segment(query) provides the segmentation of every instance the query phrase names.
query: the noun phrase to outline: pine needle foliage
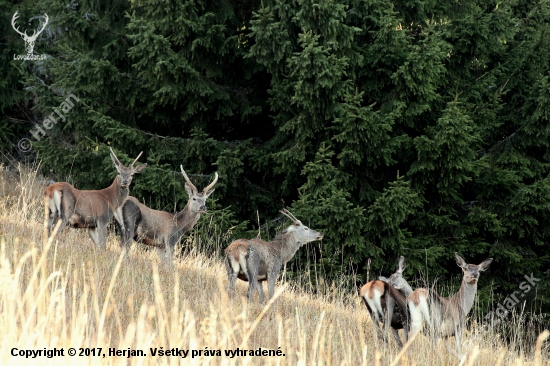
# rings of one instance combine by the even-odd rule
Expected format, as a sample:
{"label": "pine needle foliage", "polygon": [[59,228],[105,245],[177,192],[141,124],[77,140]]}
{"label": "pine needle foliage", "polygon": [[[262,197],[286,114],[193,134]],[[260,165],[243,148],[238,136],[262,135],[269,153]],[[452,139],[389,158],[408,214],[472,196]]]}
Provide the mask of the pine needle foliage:
{"label": "pine needle foliage", "polygon": [[[459,275],[453,255],[458,252],[474,264],[493,256],[491,271],[482,277],[479,289],[483,307],[487,307],[489,290],[505,296],[517,287],[525,274],[542,278],[533,305],[549,310],[550,175],[550,1],[475,0],[458,2],[419,0],[396,2],[384,0],[278,0],[212,1],[138,0],[134,1],[88,0],[76,1],[46,0],[38,4],[0,2],[6,22],[14,11],[50,15],[49,35],[38,40],[36,49],[49,55],[45,62],[0,60],[2,121],[24,120],[29,132],[73,93],[81,101],[39,141],[34,141],[33,153],[43,160],[43,172],[58,180],[68,180],[82,190],[106,187],[115,176],[107,153],[112,146],[125,162],[143,150],[148,167],[132,185],[131,193],[155,209],[180,210],[187,200],[178,167],[181,163],[197,185],[207,184],[215,170],[221,176],[215,192],[216,209],[228,216],[227,224],[257,232],[258,215],[262,224],[275,219],[282,205],[290,207],[295,215],[326,235],[320,246],[299,251],[291,269],[302,272],[308,266],[328,277],[346,275],[356,284],[364,282],[368,258],[372,259],[371,274],[390,274],[400,254],[410,263],[404,275],[413,278],[420,273],[449,280]],[[16,145],[14,139],[32,136],[20,127],[0,129],[0,140]],[[11,50],[20,41],[12,34],[2,38]],[[19,113],[23,104],[29,113]]]}

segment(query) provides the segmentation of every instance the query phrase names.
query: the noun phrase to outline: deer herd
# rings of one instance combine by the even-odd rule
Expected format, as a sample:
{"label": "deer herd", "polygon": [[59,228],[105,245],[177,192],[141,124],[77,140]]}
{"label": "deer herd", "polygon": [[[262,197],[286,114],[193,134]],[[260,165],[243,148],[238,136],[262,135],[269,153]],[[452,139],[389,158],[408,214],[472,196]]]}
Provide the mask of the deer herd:
{"label": "deer herd", "polygon": [[[212,193],[219,176],[215,173],[212,182],[200,192],[180,166],[185,183],[185,190],[189,198],[183,210],[173,213],[151,209],[129,195],[129,188],[134,174],[142,171],[147,164],[134,166],[142,153],[127,167],[121,163],[111,148],[110,156],[117,171],[117,176],[109,187],[99,190],[79,190],[66,182],[53,183],[45,189],[44,194],[47,208],[49,212],[48,229],[50,233],[56,221],[61,220],[60,230],[67,226],[74,228],[86,228],[98,248],[106,250],[106,229],[113,216],[120,236],[120,245],[126,253],[134,240],[156,248],[160,258],[171,264],[175,246],[183,235],[191,230],[198,221],[201,213],[206,213],[206,200]],[[403,328],[405,341],[425,325],[434,346],[439,337],[455,336],[456,348],[460,353],[461,336],[465,326],[467,315],[473,306],[480,274],[489,268],[493,258],[487,259],[478,265],[468,264],[455,252],[456,263],[463,270],[462,287],[451,297],[442,297],[433,289],[418,288],[414,290],[403,277],[405,258],[400,256],[397,270],[388,278],[380,276],[377,280],[366,283],[360,290],[360,296],[364,302],[376,329],[376,336],[387,343],[390,326],[398,347],[404,346],[397,331]],[[229,286],[229,296],[234,296],[236,278],[248,282],[248,302],[252,301],[255,289],[264,303],[262,282],[267,281],[269,299],[273,297],[276,279],[280,270],[295,254],[302,245],[323,239],[323,234],[306,226],[287,210],[283,209],[281,213],[293,222],[270,242],[257,239],[239,239],[232,242],[225,250],[225,263]]]}

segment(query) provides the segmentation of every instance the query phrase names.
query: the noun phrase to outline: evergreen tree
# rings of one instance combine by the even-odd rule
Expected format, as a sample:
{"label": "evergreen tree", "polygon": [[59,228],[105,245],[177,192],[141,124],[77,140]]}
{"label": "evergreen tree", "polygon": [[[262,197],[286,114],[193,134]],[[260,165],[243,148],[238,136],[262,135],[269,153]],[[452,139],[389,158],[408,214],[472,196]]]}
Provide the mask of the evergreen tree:
{"label": "evergreen tree", "polygon": [[[212,2],[208,1],[142,0],[129,2],[47,0],[39,5],[23,2],[12,5],[1,1],[3,56],[22,46],[15,33],[9,35],[9,19],[16,9],[26,18],[45,12],[51,17],[47,32],[36,48],[50,57],[41,63],[0,60],[0,109],[3,113],[0,140],[13,144],[40,123],[72,93],[80,100],[34,146],[34,153],[43,160],[44,170],[83,189],[108,186],[114,174],[107,152],[111,145],[125,161],[143,150],[148,167],[132,186],[132,194],[156,209],[180,209],[187,199],[179,171],[180,163],[199,185],[205,184],[216,169],[220,176],[213,207],[227,225],[244,225],[256,232],[257,213],[265,223],[275,218],[282,204],[292,207],[298,217],[326,235],[318,248],[312,265],[322,267],[326,274],[363,274],[368,258],[373,259],[371,273],[390,273],[399,255],[407,256],[407,278],[428,272],[430,278],[442,277],[459,286],[453,252],[457,251],[473,264],[490,256],[496,258],[489,273],[482,275],[479,294],[486,305],[491,289],[504,296],[516,289],[526,273],[548,280],[550,139],[549,2],[468,1],[464,2],[357,0],[281,0]],[[549,310],[548,281],[543,280],[537,298]],[[300,251],[294,266],[303,266],[310,252]]]}

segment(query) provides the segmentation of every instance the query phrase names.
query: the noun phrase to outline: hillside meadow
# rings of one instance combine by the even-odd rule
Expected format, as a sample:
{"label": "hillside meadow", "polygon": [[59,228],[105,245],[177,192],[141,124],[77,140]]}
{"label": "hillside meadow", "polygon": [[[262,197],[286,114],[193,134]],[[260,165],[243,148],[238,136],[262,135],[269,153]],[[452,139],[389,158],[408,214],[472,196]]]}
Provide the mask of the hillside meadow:
{"label": "hillside meadow", "polygon": [[[48,238],[44,228],[44,204],[42,193],[46,184],[34,168],[18,167],[19,172],[9,171],[3,166],[0,176],[0,364],[155,365],[189,364],[194,365],[550,365],[548,358],[547,332],[539,335],[517,315],[507,323],[512,336],[505,336],[472,320],[463,340],[463,356],[453,355],[454,340],[439,342],[434,350],[425,336],[420,335],[400,353],[392,339],[388,348],[375,342],[373,325],[363,304],[356,293],[334,283],[315,293],[300,286],[279,280],[275,298],[264,307],[256,302],[248,306],[245,298],[247,284],[239,282],[237,298],[230,302],[225,291],[227,280],[221,256],[208,256],[194,250],[177,259],[173,269],[159,262],[156,252],[134,245],[128,257],[123,257],[114,233],[109,234],[107,251],[97,250],[84,230],[63,230],[54,238]],[[48,350],[64,348],[64,356],[28,358],[11,354],[20,350]],[[126,357],[109,355],[109,349],[143,351],[147,356]],[[188,350],[187,356],[158,356],[158,350]],[[272,356],[252,356],[247,353],[260,348]],[[223,241],[223,234],[212,232],[213,245]],[[78,356],[79,348],[89,348],[90,356]],[[66,355],[70,346],[78,351],[76,356]],[[192,232],[187,240],[193,245],[196,235]],[[237,349],[246,351],[246,355],[233,353]],[[470,314],[474,319],[481,314]],[[151,356],[155,348],[157,356]]]}

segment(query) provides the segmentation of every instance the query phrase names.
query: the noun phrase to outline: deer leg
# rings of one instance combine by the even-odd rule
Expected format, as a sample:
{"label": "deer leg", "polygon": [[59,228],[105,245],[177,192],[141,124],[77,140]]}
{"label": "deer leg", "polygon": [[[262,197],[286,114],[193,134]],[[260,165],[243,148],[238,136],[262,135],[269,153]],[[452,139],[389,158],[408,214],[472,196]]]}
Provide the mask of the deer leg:
{"label": "deer leg", "polygon": [[119,239],[119,245],[122,250],[123,254],[124,252],[125,259],[128,255],[129,249],[130,249],[130,245],[125,245],[126,241],[126,231],[123,225],[117,220],[115,220],[115,226]]}
{"label": "deer leg", "polygon": [[399,348],[402,348],[403,346],[402,342],[399,336],[398,331],[394,328],[392,328],[392,331],[396,342]]}
{"label": "deer leg", "polygon": [[61,217],[60,206],[61,197],[59,193],[54,192],[53,197],[48,199],[49,212],[48,219],[48,235],[51,235],[52,227],[56,224],[57,220]]}
{"label": "deer leg", "polygon": [[246,262],[247,270],[247,277],[249,282],[248,295],[248,302],[251,302],[254,294],[254,289],[255,289],[258,276],[258,272],[260,263],[260,259],[256,252],[251,248],[249,248],[248,252],[245,258]]}
{"label": "deer leg", "polygon": [[166,260],[169,265],[173,265],[173,258],[174,250],[176,243],[179,239],[179,237],[175,239],[170,239],[168,245],[166,245]]}
{"label": "deer leg", "polygon": [[455,332],[455,337],[456,351],[458,356],[460,357],[461,351],[462,342],[461,342],[463,330],[462,326],[460,324],[456,327]]}
{"label": "deer leg", "polygon": [[155,247],[156,250],[160,260],[163,261],[165,260],[166,256],[166,252],[165,248]]}
{"label": "deer leg", "polygon": [[225,264],[226,270],[228,277],[228,291],[229,297],[231,300],[234,296],[235,288],[235,284],[238,272],[238,269],[236,272],[232,265],[229,256],[226,256]]}
{"label": "deer leg", "polygon": [[57,223],[60,219],[61,221],[61,223],[59,228],[57,232],[57,234],[63,230],[67,224],[68,222],[58,215],[56,215],[55,218],[52,218],[52,223],[51,228],[49,224],[48,227],[48,235],[51,236],[53,228]]}
{"label": "deer leg", "polygon": [[404,333],[405,343],[407,343],[409,338],[408,335],[409,331],[410,331],[409,327],[409,323],[408,316],[404,325],[403,324]]}
{"label": "deer leg", "polygon": [[58,212],[55,208],[55,206],[54,205],[53,210],[51,206],[53,206],[50,204],[49,214],[48,219],[48,234],[51,234],[52,228],[55,224],[57,221],[59,217]]}
{"label": "deer leg", "polygon": [[432,344],[434,348],[437,346],[437,343],[439,335],[439,329],[441,322],[439,316],[433,316],[431,320],[432,322],[431,329],[432,333],[431,336],[432,340]]}
{"label": "deer leg", "polygon": [[263,303],[265,299],[262,283],[260,281],[256,281],[256,289],[260,298],[260,302]]}
{"label": "deer leg", "polygon": [[135,227],[134,222],[130,221],[129,220],[126,224],[125,222],[123,229],[122,227],[121,244],[123,248],[129,249],[131,246],[135,233]]}
{"label": "deer leg", "polygon": [[389,336],[389,329],[391,325],[391,322],[395,305],[395,299],[391,296],[386,295],[385,294],[386,298],[385,304],[386,302],[385,312],[383,315],[383,337],[384,343],[388,344],[389,340],[388,338]]}
{"label": "deer leg", "polygon": [[[403,325],[404,337],[405,343],[407,343],[409,339],[410,325],[410,319],[409,310],[407,306],[406,306],[404,310],[401,312],[404,313],[402,320],[403,321]],[[405,304],[406,305],[406,301]]]}
{"label": "deer leg", "polygon": [[98,245],[98,238],[96,230],[96,228],[88,228],[88,232],[92,240],[97,247]]}
{"label": "deer leg", "polygon": [[380,326],[380,322],[381,320],[379,316],[380,314],[375,310],[371,312],[371,318],[375,326],[375,335],[378,341],[380,341],[384,342],[384,337],[383,332]]}
{"label": "deer leg", "polygon": [[[410,331],[413,335],[420,330],[424,322],[424,314],[419,305],[417,306],[411,302],[409,303],[410,323]],[[429,325],[429,319],[425,319],[427,320]]]}
{"label": "deer leg", "polygon": [[277,276],[282,266],[278,263],[273,263],[272,268],[268,268],[267,274],[268,290],[268,294],[270,300],[273,297],[274,293],[274,289]]}
{"label": "deer leg", "polygon": [[104,250],[106,249],[106,227],[100,223],[99,222],[95,228],[89,228],[89,233],[92,239],[98,248]]}
{"label": "deer leg", "polygon": [[378,341],[380,340],[382,336],[381,331],[379,324],[379,316],[378,312],[375,307],[373,311],[364,297],[363,300],[366,306],[371,318],[373,325],[374,323],[375,329],[375,337]]}

